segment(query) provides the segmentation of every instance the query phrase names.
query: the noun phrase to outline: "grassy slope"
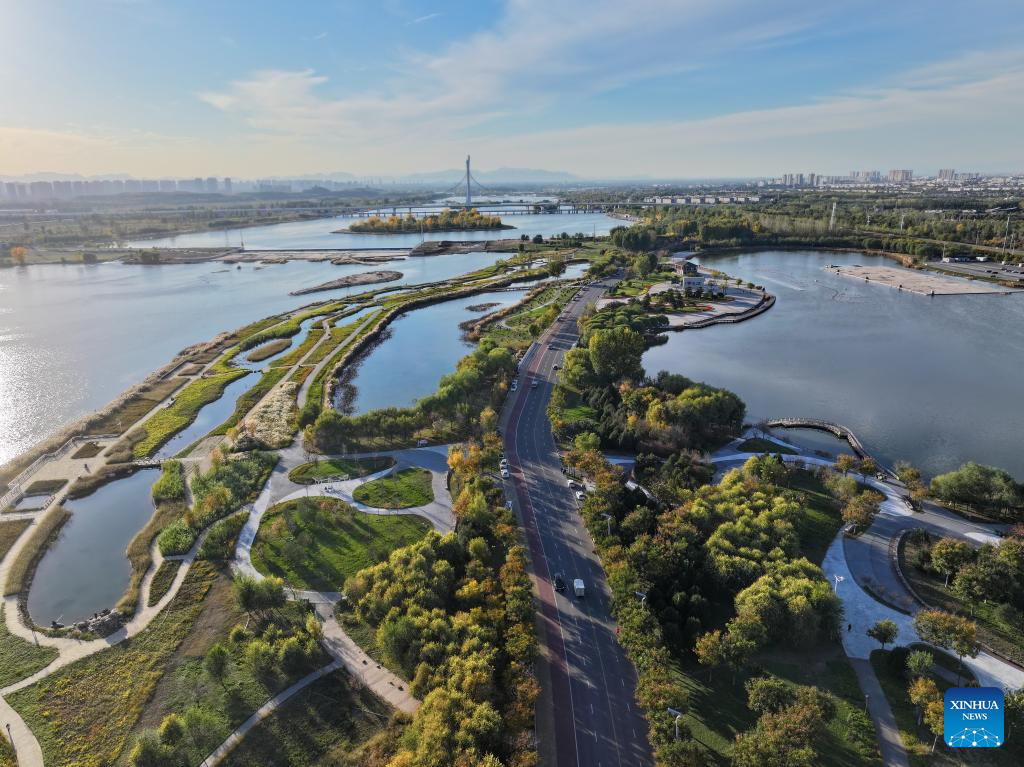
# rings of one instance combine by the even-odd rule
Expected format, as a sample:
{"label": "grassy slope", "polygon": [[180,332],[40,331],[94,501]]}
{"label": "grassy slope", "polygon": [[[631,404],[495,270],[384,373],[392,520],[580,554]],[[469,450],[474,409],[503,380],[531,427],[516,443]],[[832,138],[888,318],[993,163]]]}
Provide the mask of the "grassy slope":
{"label": "grassy slope", "polygon": [[[830,692],[837,698],[837,713],[829,723],[829,732],[824,742],[817,744],[823,767],[856,767],[882,764],[876,752],[874,727],[863,711],[863,698],[852,669],[836,644],[798,657],[776,653],[760,659],[759,664],[768,673],[795,685],[813,685]],[[736,735],[756,724],[756,715],[747,709],[743,675],[738,676],[734,685],[728,672],[717,673],[709,684],[706,670],[693,663],[680,665],[678,672],[690,695],[689,710],[685,719],[694,737],[707,750],[709,765],[729,766],[732,747]]]}
{"label": "grassy slope", "polygon": [[57,651],[53,648],[39,647],[9,633],[4,620],[3,610],[0,606],[0,688],[4,687],[27,677],[51,663],[57,656]]}
{"label": "grassy slope", "polygon": [[253,765],[269,765],[295,767],[331,764],[340,767],[384,767],[393,752],[399,729],[396,725],[385,729],[391,714],[389,707],[366,690],[357,690],[350,686],[344,672],[336,672],[319,680],[297,694],[272,716],[253,729],[246,738],[225,760],[224,767],[239,767]]}
{"label": "grassy slope", "polygon": [[0,560],[4,557],[24,531],[31,524],[31,520],[23,520],[0,521]]}
{"label": "grassy slope", "polygon": [[431,473],[425,469],[411,468],[400,471],[396,474],[371,481],[356,488],[353,494],[355,500],[375,508],[399,509],[425,505],[433,500],[431,485]]}
{"label": "grassy slope", "polygon": [[[377,516],[355,512],[337,499],[298,499],[277,506],[267,512],[252,548],[253,564],[264,574],[281,576],[291,586],[333,591],[339,590],[345,579],[363,568],[384,560],[395,549],[420,539],[430,526],[425,520],[411,515]],[[305,559],[298,563],[289,561],[285,544],[305,534],[313,541],[304,549]],[[307,511],[322,504],[325,508],[320,513],[312,514]],[[294,525],[294,532],[290,531],[288,522]]]}
{"label": "grassy slope", "polygon": [[151,583],[148,603],[150,606],[156,604],[166,594],[173,582],[180,568],[181,562],[176,560],[164,560],[156,572]]}
{"label": "grassy slope", "polygon": [[841,506],[829,493],[821,481],[811,472],[798,470],[790,474],[788,488],[796,494],[804,512],[797,521],[796,527],[801,543],[801,554],[814,563],[821,563],[829,546],[842,525]]}
{"label": "grassy slope", "polygon": [[303,464],[289,471],[289,479],[293,482],[301,484],[311,484],[314,479],[344,475],[350,478],[362,477],[393,466],[395,462],[394,458],[386,457],[378,458],[350,459],[329,459]]}
{"label": "grassy slope", "polygon": [[[909,699],[907,692],[908,681],[902,675],[892,670],[887,660],[890,651],[872,651],[871,662],[895,716],[904,744],[908,751],[912,767],[952,767],[956,765],[976,765],[980,767],[1007,767],[1024,763],[1024,745],[1019,738],[1012,738],[1003,746],[997,749],[988,748],[975,750],[960,748],[953,749],[945,746],[940,738],[934,754],[929,753],[934,737],[926,727],[918,727],[916,709]],[[952,686],[950,682],[938,677],[933,677],[941,693]]]}
{"label": "grassy slope", "polygon": [[965,603],[944,585],[944,579],[929,572],[920,570],[912,564],[915,554],[924,547],[908,540],[901,548],[901,569],[922,599],[930,605],[955,613],[971,617],[977,623],[979,640],[1019,664],[1024,662],[1024,631],[1019,627],[1001,620],[995,602],[981,602],[972,606]]}
{"label": "grassy slope", "polygon": [[150,698],[170,656],[191,631],[206,594],[216,574],[210,565],[201,562],[194,565],[175,598],[158,620],[135,637],[70,665],[32,686],[10,696],[8,702],[18,710],[38,738],[47,766],[97,767],[113,763],[127,744],[128,734]]}

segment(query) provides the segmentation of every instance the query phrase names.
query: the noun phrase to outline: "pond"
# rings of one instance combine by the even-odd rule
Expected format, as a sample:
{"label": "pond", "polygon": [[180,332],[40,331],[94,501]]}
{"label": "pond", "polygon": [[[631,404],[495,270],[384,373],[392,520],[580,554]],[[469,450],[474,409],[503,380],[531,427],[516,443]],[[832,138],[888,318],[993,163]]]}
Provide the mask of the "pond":
{"label": "pond", "polygon": [[128,477],[111,482],[87,497],[66,502],[65,506],[72,515],[39,563],[30,586],[28,601],[28,612],[37,625],[48,626],[54,620],[67,624],[89,617],[105,608],[113,608],[128,587],[132,569],[126,555],[127,545],[155,511],[150,489],[160,474],[158,469],[143,469]]}
{"label": "pond", "polygon": [[823,271],[826,263],[894,266],[894,261],[869,255],[784,251],[763,251],[705,257],[705,264],[762,285],[779,297],[773,309],[748,322],[669,334],[669,343],[647,350],[642,363],[649,374],[664,369],[735,391],[747,404],[749,422],[772,417],[812,417],[841,423],[854,431],[871,453],[888,466],[898,459],[910,460],[928,476],[950,470],[968,460],[998,466],[1024,480],[1024,451],[1020,450],[1024,416],[1017,385],[1024,365],[1024,294],[998,295],[920,296]]}
{"label": "pond", "polygon": [[388,333],[358,364],[354,375],[346,381],[346,385],[338,387],[335,404],[341,410],[357,415],[379,408],[410,406],[418,399],[434,392],[441,377],[454,371],[457,362],[474,347],[464,339],[459,324],[475,317],[482,317],[487,312],[472,312],[467,307],[478,304],[496,303],[488,312],[518,302],[528,290],[524,288],[516,291],[482,293],[435,304],[406,313],[391,323]]}

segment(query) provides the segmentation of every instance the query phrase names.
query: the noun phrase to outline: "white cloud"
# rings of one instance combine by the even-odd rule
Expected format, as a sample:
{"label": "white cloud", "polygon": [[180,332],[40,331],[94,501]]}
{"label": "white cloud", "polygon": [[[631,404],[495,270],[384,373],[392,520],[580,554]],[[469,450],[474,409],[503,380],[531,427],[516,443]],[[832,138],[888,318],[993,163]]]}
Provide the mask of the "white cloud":
{"label": "white cloud", "polygon": [[416,25],[424,23],[432,20],[441,16],[442,14],[438,12],[434,12],[413,19],[408,22],[408,25]]}
{"label": "white cloud", "polygon": [[779,43],[809,28],[817,17],[796,0],[778,0],[769,8],[733,0],[633,0],[628,3],[609,0],[572,0],[555,4],[542,0],[511,0],[493,31],[481,32],[436,54],[410,54],[397,65],[398,75],[391,83],[373,82],[371,91],[358,91],[362,81],[330,83],[349,91],[348,95],[331,98],[313,90],[327,81],[308,70],[262,72],[199,97],[216,108],[241,114],[255,129],[305,135],[323,132],[357,141],[415,130],[419,136],[432,129],[449,133],[514,110],[518,114],[531,113],[570,93],[598,93],[653,76],[692,71],[740,49]]}

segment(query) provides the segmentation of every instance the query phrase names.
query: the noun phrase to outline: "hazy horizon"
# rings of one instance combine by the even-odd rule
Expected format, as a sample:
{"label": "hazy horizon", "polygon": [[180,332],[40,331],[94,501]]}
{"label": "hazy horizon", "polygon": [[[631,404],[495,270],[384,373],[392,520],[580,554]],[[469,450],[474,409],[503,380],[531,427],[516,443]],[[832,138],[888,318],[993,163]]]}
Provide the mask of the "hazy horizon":
{"label": "hazy horizon", "polygon": [[0,176],[44,173],[146,177],[303,177],[339,168],[356,176],[400,176],[458,167],[467,152],[478,168],[548,169],[590,179],[661,179],[750,178],[805,171],[839,175],[856,168],[957,168],[988,173],[1020,170],[1019,126],[1024,118],[1024,54],[1019,45],[1024,9],[1019,3],[985,0],[972,4],[910,2],[891,6],[854,0],[813,7],[791,0],[767,6],[741,0],[710,5],[696,0],[642,0],[636,3],[518,0],[472,4],[387,1],[374,9],[355,4],[314,4],[295,13],[272,2],[248,3],[244,20],[232,8],[190,0],[105,0],[85,6],[66,0],[42,0],[34,4],[0,3],[0,85],[6,98],[0,123]]}

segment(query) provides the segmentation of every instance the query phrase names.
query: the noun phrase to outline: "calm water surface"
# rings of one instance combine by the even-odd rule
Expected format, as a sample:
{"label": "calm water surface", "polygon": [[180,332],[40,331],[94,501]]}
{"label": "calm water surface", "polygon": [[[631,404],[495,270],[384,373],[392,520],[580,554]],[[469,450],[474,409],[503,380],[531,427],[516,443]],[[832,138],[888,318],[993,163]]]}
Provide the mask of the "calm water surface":
{"label": "calm water surface", "polygon": [[[103,405],[168,362],[181,349],[266,316],[317,301],[362,292],[365,288],[348,288],[303,296],[289,296],[290,291],[368,269],[364,266],[334,266],[329,263],[292,262],[264,267],[245,264],[241,270],[218,263],[153,266],[113,264],[60,266],[52,265],[0,270],[0,414],[0,463],[7,461],[67,423]],[[507,255],[493,252],[414,258],[387,266],[405,272],[404,282],[426,282],[452,277],[486,266]]]}
{"label": "calm water surface", "polygon": [[30,587],[28,601],[29,614],[38,625],[49,625],[53,619],[67,624],[88,617],[105,608],[111,608],[120,600],[129,582],[132,568],[125,554],[127,545],[155,510],[150,493],[159,471],[155,469],[146,469],[102,487],[91,495],[65,504],[72,514],[56,541],[42,557]]}
{"label": "calm water surface", "polygon": [[410,234],[334,234],[335,230],[346,228],[353,222],[363,220],[352,217],[336,217],[247,228],[185,234],[173,237],[139,240],[128,243],[128,247],[238,247],[243,241],[246,249],[324,248],[329,249],[364,248],[412,248],[424,240],[478,241],[540,234],[545,237],[563,232],[603,235],[624,222],[601,214],[574,214],[509,215],[502,219],[504,223],[511,225],[516,229],[483,231],[418,233]]}
{"label": "calm water surface", "polygon": [[[388,337],[363,358],[354,376],[348,383],[355,388],[355,395],[350,402],[352,414],[361,414],[377,408],[409,406],[420,398],[436,391],[438,380],[455,369],[457,362],[474,347],[463,339],[459,324],[467,320],[484,316],[487,312],[471,312],[466,307],[477,304],[498,303],[490,311],[515,303],[528,291],[524,289],[510,292],[483,293],[436,304],[407,313],[391,323]],[[348,387],[341,387],[338,392],[343,395]]]}
{"label": "calm water surface", "polygon": [[930,475],[949,470],[968,460],[1000,466],[1024,480],[1024,411],[1018,386],[1024,365],[1024,294],[926,297],[824,272],[825,263],[893,265],[891,261],[866,255],[767,251],[707,258],[705,263],[762,285],[779,297],[774,309],[749,322],[671,334],[668,344],[650,349],[643,358],[648,372],[665,369],[735,391],[747,402],[749,421],[770,417],[803,416],[836,421],[853,429],[871,452],[886,463],[906,458]]}

